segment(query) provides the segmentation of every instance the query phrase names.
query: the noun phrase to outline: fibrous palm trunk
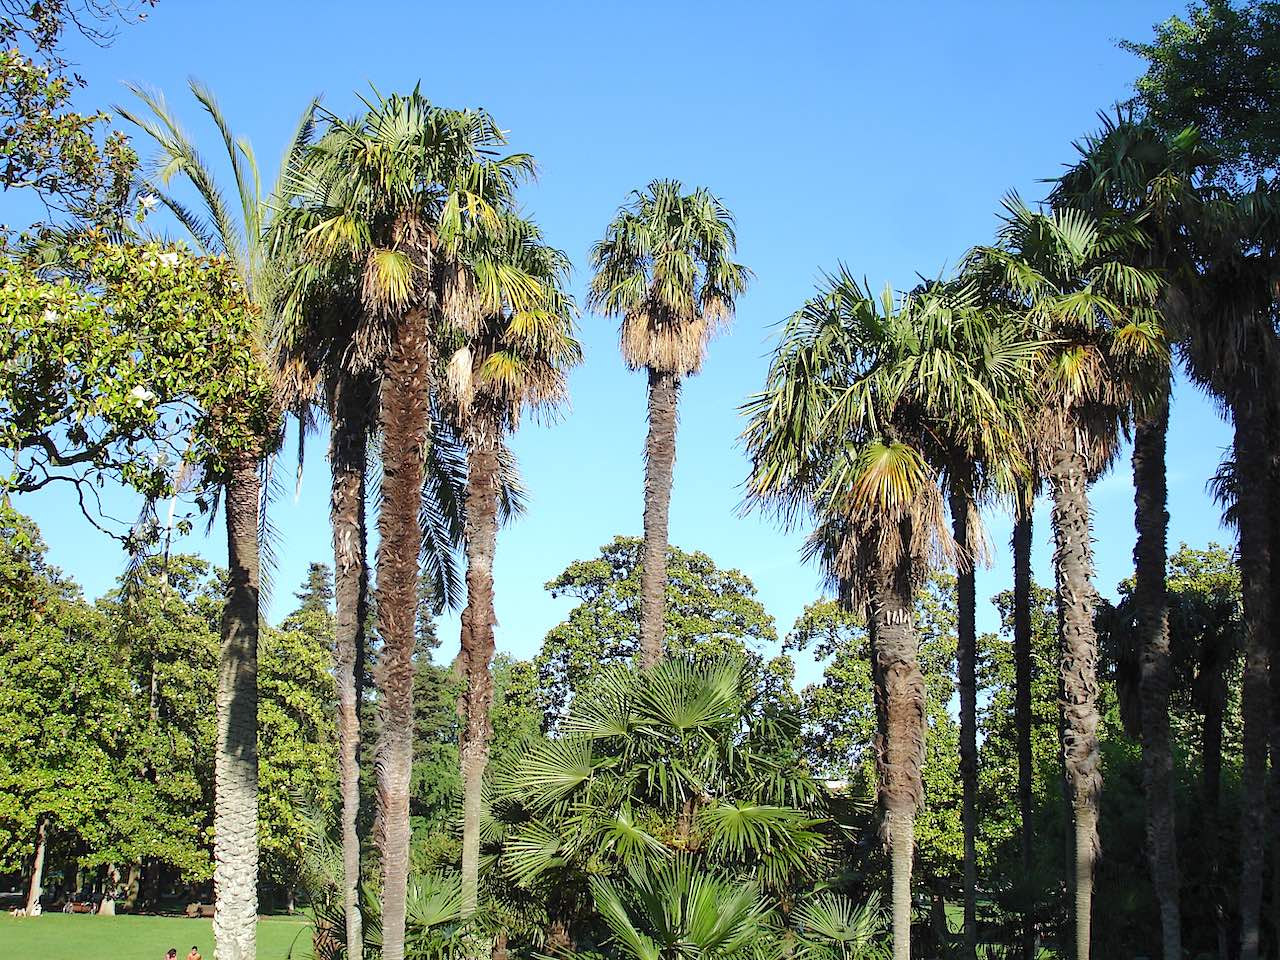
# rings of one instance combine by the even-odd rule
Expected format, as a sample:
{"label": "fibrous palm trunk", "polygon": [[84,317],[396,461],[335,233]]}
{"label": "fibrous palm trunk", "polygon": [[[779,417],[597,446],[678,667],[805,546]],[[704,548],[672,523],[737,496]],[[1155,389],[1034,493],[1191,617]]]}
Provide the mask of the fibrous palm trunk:
{"label": "fibrous palm trunk", "polygon": [[1271,711],[1268,671],[1270,615],[1270,518],[1271,514],[1266,412],[1251,398],[1242,395],[1234,407],[1234,447],[1238,487],[1239,559],[1245,627],[1241,710],[1243,723],[1241,837],[1241,878],[1239,905],[1241,927],[1240,960],[1258,960],[1260,945],[1259,928],[1266,812],[1266,760]]}
{"label": "fibrous palm trunk", "polygon": [[460,748],[464,793],[464,810],[462,856],[462,912],[465,917],[473,913],[477,905],[483,782],[492,731],[490,713],[494,693],[491,662],[495,648],[494,561],[496,548],[499,463],[496,427],[481,432],[470,445],[466,503],[467,604],[461,617],[460,655],[465,684],[461,697],[464,718]]}
{"label": "fibrous palm trunk", "polygon": [[645,453],[644,517],[641,601],[640,661],[645,666],[656,664],[662,657],[665,629],[665,599],[669,512],[675,451],[679,382],[675,374],[649,369],[648,415],[649,423]]}
{"label": "fibrous palm trunk", "polygon": [[372,384],[367,377],[349,376],[340,381],[335,398],[335,412],[331,428],[331,511],[335,565],[335,677],[338,703],[337,726],[340,789],[342,802],[343,901],[347,944],[356,952],[364,941],[359,893],[361,848],[357,825],[360,811],[359,724],[361,652],[368,610],[368,579],[365,498],[368,435],[371,424]]}
{"label": "fibrous palm trunk", "polygon": [[231,463],[225,489],[225,508],[228,548],[228,591],[223,613],[216,696],[217,748],[215,759],[214,860],[215,917],[213,925],[217,960],[253,960],[256,953],[258,854],[257,652],[259,619],[259,581],[258,530],[260,487],[257,456],[240,452]]}
{"label": "fibrous palm trunk", "polygon": [[413,754],[413,678],[420,544],[419,512],[424,472],[423,450],[427,439],[431,380],[429,343],[423,316],[413,312],[400,325],[384,368],[380,391],[383,472],[377,564],[377,618],[383,646],[376,674],[380,692],[380,727],[376,761],[378,780],[378,836],[381,848],[383,885],[382,930],[384,960],[403,960],[410,842],[409,795]]}
{"label": "fibrous palm trunk", "polygon": [[42,887],[48,835],[48,816],[41,816],[37,822],[36,844],[33,858],[30,884],[26,904],[26,911],[28,916],[34,916],[38,907],[42,893]]}
{"label": "fibrous palm trunk", "polygon": [[1093,618],[1095,603],[1086,463],[1078,430],[1069,425],[1051,458],[1050,476],[1054,500],[1055,565],[1058,576],[1058,601],[1062,639],[1062,685],[1065,716],[1064,755],[1074,816],[1074,917],[1077,960],[1088,960],[1090,953],[1091,908],[1094,867],[1098,855],[1097,818],[1102,779],[1099,764],[1097,686],[1097,641]]}
{"label": "fibrous palm trunk", "polygon": [[915,818],[923,798],[922,772],[925,746],[925,696],[923,676],[919,666],[909,578],[903,572],[879,563],[873,577],[868,621],[871,625],[873,666],[881,730],[878,739],[879,794],[885,817],[886,834],[891,860],[891,899],[894,960],[910,960],[912,905],[911,888]]}
{"label": "fibrous palm trunk", "polygon": [[1034,960],[1035,946],[1035,923],[1031,890],[1031,879],[1033,875],[1033,810],[1032,695],[1031,549],[1033,533],[1032,518],[1033,502],[1029,493],[1020,499],[1016,507],[1012,537],[1014,568],[1013,640],[1015,669],[1015,719],[1018,772],[1018,795],[1021,826],[1019,838],[1023,889],[1025,899],[1023,905],[1022,953],[1024,960]]}
{"label": "fibrous palm trunk", "polygon": [[1137,421],[1132,461],[1134,477],[1136,541],[1134,551],[1135,573],[1134,593],[1141,660],[1140,684],[1143,775],[1146,806],[1146,842],[1153,885],[1160,911],[1164,960],[1182,959],[1172,753],[1169,722],[1170,652],[1166,582],[1166,546],[1168,521],[1165,453],[1168,418],[1168,379],[1161,396],[1151,411]]}
{"label": "fibrous palm trunk", "polygon": [[957,660],[960,718],[960,773],[962,784],[963,874],[964,924],[964,957],[975,957],[977,949],[976,904],[977,756],[976,595],[973,532],[970,521],[971,499],[962,482],[953,489],[950,499],[954,538],[961,552],[957,575]]}

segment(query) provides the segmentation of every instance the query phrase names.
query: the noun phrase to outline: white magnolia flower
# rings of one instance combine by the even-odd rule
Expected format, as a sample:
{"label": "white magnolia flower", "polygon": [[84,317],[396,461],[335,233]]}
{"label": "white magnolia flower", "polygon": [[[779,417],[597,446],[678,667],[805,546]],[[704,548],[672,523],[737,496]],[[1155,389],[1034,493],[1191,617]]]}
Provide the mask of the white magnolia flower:
{"label": "white magnolia flower", "polygon": [[149,211],[156,207],[160,200],[153,194],[144,194],[139,199],[139,203],[144,210]]}
{"label": "white magnolia flower", "polygon": [[159,255],[159,261],[168,266],[176,266],[179,258],[178,254],[174,252],[167,252]]}
{"label": "white magnolia flower", "polygon": [[136,385],[130,392],[130,396],[135,404],[139,406],[155,399],[155,395],[144,387],[140,385]]}
{"label": "white magnolia flower", "polygon": [[51,323],[56,322],[59,318],[58,312],[50,308],[44,310],[42,317],[43,321],[47,323]]}

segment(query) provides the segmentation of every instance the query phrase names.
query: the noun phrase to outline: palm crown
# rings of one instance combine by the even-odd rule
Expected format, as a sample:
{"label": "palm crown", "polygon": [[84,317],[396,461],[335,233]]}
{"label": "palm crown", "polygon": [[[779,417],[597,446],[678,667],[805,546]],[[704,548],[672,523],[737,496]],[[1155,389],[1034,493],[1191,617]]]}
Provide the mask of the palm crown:
{"label": "palm crown", "polygon": [[274,233],[278,251],[292,251],[293,268],[284,303],[285,340],[297,324],[308,298],[355,284],[364,317],[351,342],[346,362],[359,369],[375,366],[389,342],[391,326],[406,309],[439,309],[447,321],[468,329],[478,320],[481,302],[460,263],[461,249],[475,231],[501,229],[501,211],[509,205],[515,185],[533,166],[527,154],[497,155],[504,138],[490,116],[482,111],[454,111],[436,107],[415,91],[407,96],[375,97],[364,117],[348,121],[328,114],[328,131],[293,166],[284,182],[285,206],[278,215]]}
{"label": "palm crown", "polygon": [[1011,407],[1041,346],[1014,326],[979,308],[969,288],[929,284],[897,299],[887,289],[878,299],[843,270],[787,321],[765,388],[743,408],[750,421],[743,435],[752,463],[747,502],[775,508],[788,523],[811,511],[825,522],[810,545],[810,552],[836,566],[850,567],[865,546],[891,566],[901,556],[920,566],[952,554],[953,546],[944,521],[940,477],[949,460],[950,444],[958,442],[973,452],[1010,451],[998,464],[1016,464],[1018,426]]}
{"label": "palm crown", "polygon": [[655,180],[643,191],[634,191],[632,202],[620,210],[590,254],[594,271],[588,303],[606,314],[623,317],[620,338],[624,359],[633,370],[645,367],[683,377],[699,371],[709,339],[731,318],[737,297],[745,291],[751,271],[731,259],[737,249],[733,216],[720,200],[701,187],[685,195],[678,180]]}

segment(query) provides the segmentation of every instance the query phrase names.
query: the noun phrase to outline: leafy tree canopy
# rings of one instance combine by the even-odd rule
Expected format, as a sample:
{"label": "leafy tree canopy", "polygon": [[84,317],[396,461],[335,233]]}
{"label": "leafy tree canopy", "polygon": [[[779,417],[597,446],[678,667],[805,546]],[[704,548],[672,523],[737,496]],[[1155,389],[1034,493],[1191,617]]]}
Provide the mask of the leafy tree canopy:
{"label": "leafy tree canopy", "polygon": [[[642,540],[620,536],[602,547],[599,557],[575,562],[545,586],[554,596],[570,595],[579,601],[565,621],[551,629],[535,662],[541,687],[541,700],[550,720],[562,715],[573,694],[590,675],[609,665],[632,661],[639,645]],[[764,667],[760,649],[777,641],[775,622],[756,598],[756,586],[740,570],[721,570],[707,554],[669,547],[665,612],[666,626],[664,648],[671,656],[692,655],[702,660],[728,655],[745,656],[758,671]]]}
{"label": "leafy tree canopy", "polygon": [[[121,245],[96,234],[68,247],[66,268],[54,273],[24,259],[8,257],[0,268],[0,446],[12,463],[0,481],[0,490],[26,492],[62,482],[75,488],[86,516],[99,523],[96,490],[106,478],[127,484],[152,502],[175,492],[197,467],[217,478],[235,452],[259,445],[274,425],[271,385],[256,342],[258,318],[232,268],[223,260],[193,256],[181,248],[161,244]],[[126,537],[138,538],[145,530],[134,529]]]}
{"label": "leafy tree canopy", "polygon": [[1136,101],[1154,123],[1172,135],[1193,124],[1222,155],[1218,176],[1227,181],[1239,177],[1251,178],[1280,167],[1280,43],[1280,3],[1257,0],[1238,5],[1226,0],[1206,0],[1190,4],[1186,17],[1175,16],[1155,26],[1155,38],[1149,42],[1123,41],[1120,46],[1147,61],[1147,70],[1137,82]]}

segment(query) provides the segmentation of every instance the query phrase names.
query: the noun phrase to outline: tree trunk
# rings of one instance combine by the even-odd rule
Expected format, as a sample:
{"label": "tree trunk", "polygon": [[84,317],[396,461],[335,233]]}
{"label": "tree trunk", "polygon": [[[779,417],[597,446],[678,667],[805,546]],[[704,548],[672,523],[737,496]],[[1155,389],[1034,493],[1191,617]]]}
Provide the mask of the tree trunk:
{"label": "tree trunk", "polygon": [[380,726],[376,762],[379,802],[377,831],[381,849],[383,884],[382,931],[384,960],[403,960],[410,844],[409,798],[413,753],[413,664],[421,534],[418,519],[424,472],[423,450],[427,439],[431,379],[429,346],[424,316],[413,312],[400,324],[382,378],[380,407],[383,474],[377,564],[377,618],[383,646],[377,672],[380,695]]}
{"label": "tree trunk", "polygon": [[1223,960],[1227,957],[1228,927],[1227,907],[1221,878],[1221,834],[1220,807],[1223,735],[1227,693],[1225,670],[1226,660],[1222,647],[1227,641],[1229,626],[1223,623],[1210,641],[1219,648],[1202,654],[1201,664],[1204,702],[1202,735],[1201,816],[1201,830],[1205,839],[1201,846],[1206,861],[1206,869],[1219,948],[1218,955]]}
{"label": "tree trunk", "polygon": [[648,405],[649,428],[646,442],[644,494],[644,532],[641,601],[640,663],[646,667],[662,659],[665,630],[665,600],[669,513],[675,446],[679,382],[674,374],[649,369]]}
{"label": "tree trunk", "polygon": [[1093,866],[1098,855],[1097,818],[1102,779],[1099,764],[1097,691],[1097,641],[1093,619],[1095,603],[1086,462],[1081,450],[1082,439],[1076,429],[1069,427],[1059,447],[1053,452],[1050,476],[1054,499],[1055,564],[1058,575],[1058,602],[1063,643],[1061,668],[1065,717],[1065,758],[1075,820],[1074,871],[1076,960],[1089,960]]}
{"label": "tree trunk", "polygon": [[141,863],[134,862],[129,864],[125,884],[125,894],[122,907],[126,913],[134,913],[137,906],[140,888],[141,874]]}
{"label": "tree trunk", "polygon": [[[1272,629],[1269,668],[1269,688],[1271,699],[1271,722],[1269,734],[1270,782],[1268,793],[1269,803],[1272,880],[1271,889],[1271,919],[1276,938],[1280,938],[1280,837],[1275,836],[1275,825],[1280,823],[1280,640]],[[1273,505],[1270,518],[1271,532],[1269,547],[1269,558],[1280,556],[1280,513]],[[1269,565],[1271,611],[1280,597],[1280,565],[1273,561]],[[1275,496],[1280,490],[1277,484],[1276,453],[1272,454],[1272,468],[1268,478],[1271,485],[1270,503],[1275,504]]]}
{"label": "tree trunk", "polygon": [[911,884],[915,816],[923,801],[922,771],[925,748],[925,694],[923,677],[919,665],[908,571],[890,569],[879,563],[874,573],[869,615],[878,699],[884,728],[878,747],[879,786],[891,859],[891,893],[894,960],[910,960],[912,904]]}
{"label": "tree trunk", "polygon": [[466,684],[461,695],[464,721],[461,734],[460,755],[464,790],[461,876],[462,916],[474,914],[478,903],[478,876],[483,782],[492,730],[490,716],[494,692],[491,662],[495,648],[494,561],[496,546],[499,461],[496,428],[489,424],[470,445],[466,503],[467,604],[461,616],[460,654]]}
{"label": "tree trunk", "polygon": [[963,957],[974,958],[977,952],[976,901],[976,841],[977,821],[976,802],[978,783],[977,756],[976,594],[973,532],[970,513],[974,506],[962,478],[953,488],[950,499],[954,538],[962,553],[957,572],[957,666],[959,686],[960,752],[960,771],[962,791],[964,937]]}
{"label": "tree trunk", "polygon": [[[1063,672],[1058,670],[1057,728],[1058,732],[1058,758],[1060,762],[1060,785],[1064,820],[1063,839],[1063,872],[1066,897],[1064,907],[1067,929],[1063,930],[1060,939],[1063,945],[1071,938],[1074,927],[1075,903],[1075,842],[1075,825],[1072,813],[1072,789],[1068,759],[1068,727]],[[1059,660],[1065,647],[1063,610],[1061,604],[1057,604],[1057,635]],[[1055,585],[1055,597],[1061,593],[1061,578],[1056,563],[1054,567]]]}
{"label": "tree trunk", "polygon": [[357,952],[364,941],[359,893],[361,848],[358,827],[360,808],[360,660],[368,610],[368,577],[365,511],[365,484],[368,436],[371,424],[372,386],[366,377],[344,377],[337,388],[331,432],[331,519],[334,545],[335,629],[335,677],[338,705],[337,720],[343,863],[343,901],[347,943]]}
{"label": "tree trunk", "polygon": [[1020,813],[1020,861],[1024,891],[1022,939],[1023,960],[1035,960],[1035,923],[1031,882],[1034,873],[1033,850],[1033,809],[1032,691],[1031,555],[1033,536],[1033,498],[1028,490],[1016,506],[1012,539],[1014,570],[1013,642],[1015,666],[1015,721],[1017,748],[1019,809]]}
{"label": "tree trunk", "polygon": [[1134,478],[1136,542],[1134,549],[1135,577],[1134,595],[1141,660],[1140,683],[1143,777],[1146,806],[1146,843],[1153,886],[1160,910],[1163,953],[1165,960],[1182,960],[1176,827],[1169,711],[1170,675],[1170,647],[1166,582],[1167,529],[1168,523],[1165,454],[1168,419],[1168,378],[1161,397],[1151,412],[1137,420],[1132,461]]}
{"label": "tree trunk", "polygon": [[1239,899],[1241,930],[1240,960],[1258,960],[1260,945],[1259,929],[1266,820],[1266,760],[1271,711],[1268,673],[1270,613],[1270,492],[1265,412],[1246,398],[1234,408],[1234,447],[1237,474],[1239,555],[1244,619],[1244,651],[1242,692],[1243,750],[1241,780],[1241,881]]}
{"label": "tree trunk", "polygon": [[224,492],[228,545],[228,593],[224,608],[216,699],[217,749],[215,760],[214,863],[214,939],[216,960],[254,960],[256,953],[258,854],[257,653],[259,621],[259,576],[258,529],[260,486],[257,456],[241,452],[232,463]]}
{"label": "tree trunk", "polygon": [[40,816],[37,822],[36,844],[32,864],[32,869],[30,883],[26,905],[27,916],[35,916],[43,890],[42,886],[48,835],[48,816]]}

